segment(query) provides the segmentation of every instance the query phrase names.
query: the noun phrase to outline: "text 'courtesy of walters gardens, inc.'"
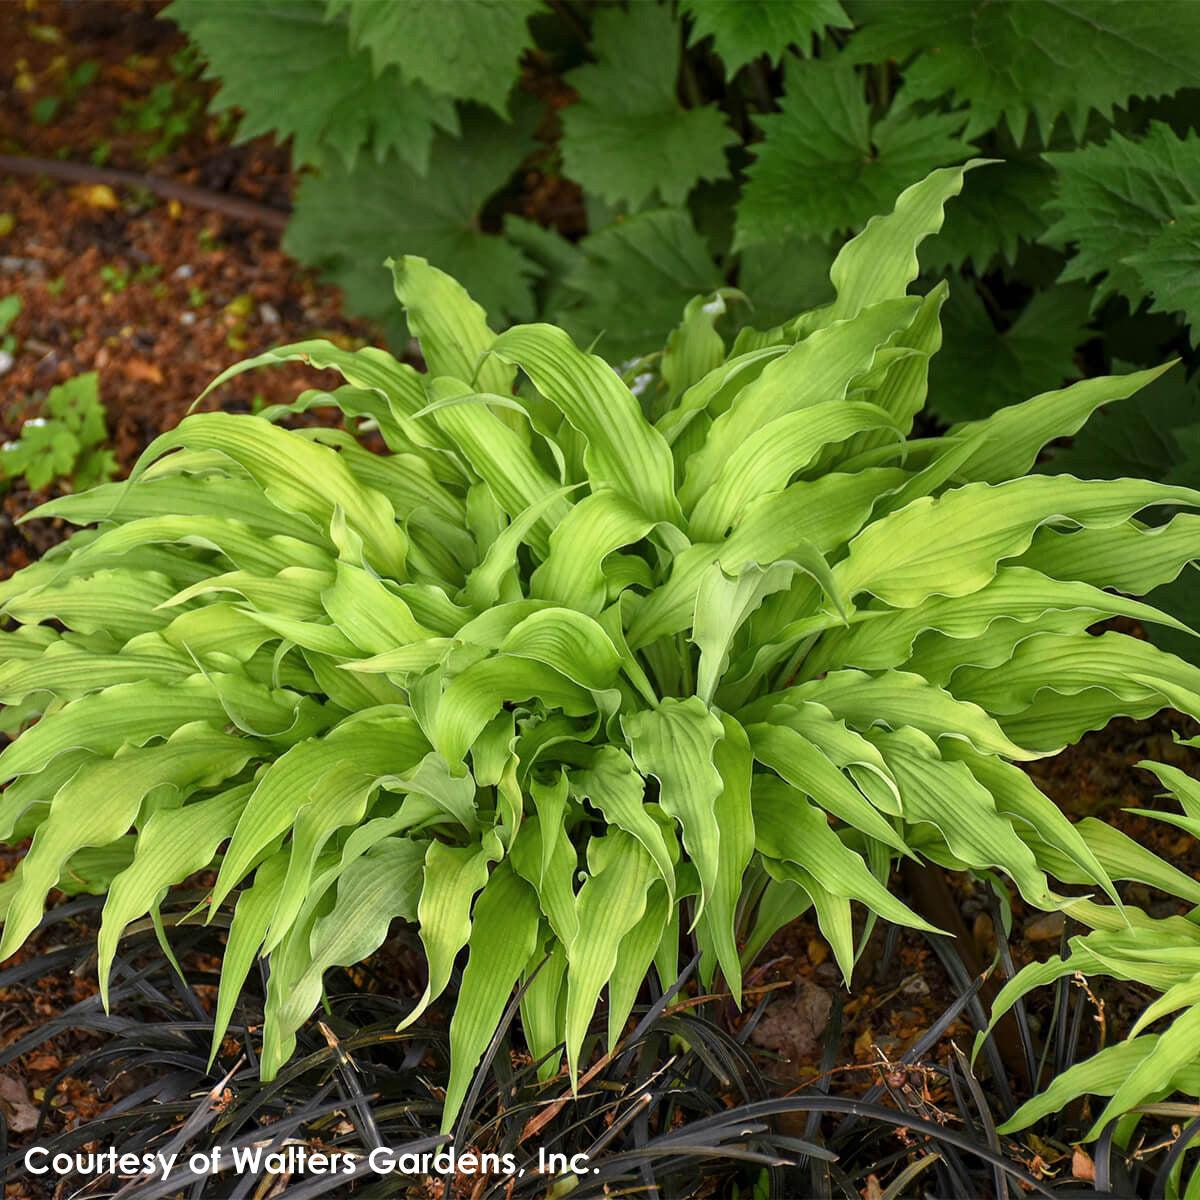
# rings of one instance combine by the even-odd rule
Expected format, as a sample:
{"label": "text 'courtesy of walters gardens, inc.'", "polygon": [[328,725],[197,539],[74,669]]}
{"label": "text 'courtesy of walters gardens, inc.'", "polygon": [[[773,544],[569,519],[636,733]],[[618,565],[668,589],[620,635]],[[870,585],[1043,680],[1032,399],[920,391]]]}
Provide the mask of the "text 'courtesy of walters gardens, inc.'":
{"label": "text 'courtesy of walters gardens, inc.'", "polygon": [[587,1154],[566,1155],[539,1150],[536,1162],[521,1166],[514,1155],[472,1151],[460,1153],[453,1148],[416,1153],[381,1145],[365,1154],[323,1149],[318,1151],[301,1143],[272,1148],[264,1146],[222,1147],[216,1144],[209,1150],[188,1155],[161,1152],[123,1153],[112,1147],[85,1153],[56,1153],[39,1146],[30,1147],[24,1154],[24,1167],[31,1177],[51,1179],[69,1176],[106,1176],[123,1180],[147,1178],[185,1182],[226,1171],[236,1175],[349,1175],[398,1173],[411,1176],[473,1175],[522,1177],[527,1174],[558,1175],[579,1175],[590,1171]]}

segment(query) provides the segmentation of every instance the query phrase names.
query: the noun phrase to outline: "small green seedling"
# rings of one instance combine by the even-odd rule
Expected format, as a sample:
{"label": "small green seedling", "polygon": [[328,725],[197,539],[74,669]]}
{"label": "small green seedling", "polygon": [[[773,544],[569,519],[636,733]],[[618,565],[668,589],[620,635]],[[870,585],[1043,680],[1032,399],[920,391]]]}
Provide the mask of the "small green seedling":
{"label": "small green seedling", "polygon": [[16,339],[9,331],[10,326],[22,310],[22,303],[19,296],[11,295],[0,299],[0,350],[9,356],[14,355],[16,348]]}
{"label": "small green seedling", "polygon": [[23,476],[32,490],[40,490],[57,478],[69,479],[76,490],[90,488],[113,477],[117,468],[115,456],[103,445],[107,438],[104,409],[100,399],[97,372],[88,372],[53,388],[46,398],[43,415],[26,420],[19,438],[0,447],[0,482],[8,483]]}

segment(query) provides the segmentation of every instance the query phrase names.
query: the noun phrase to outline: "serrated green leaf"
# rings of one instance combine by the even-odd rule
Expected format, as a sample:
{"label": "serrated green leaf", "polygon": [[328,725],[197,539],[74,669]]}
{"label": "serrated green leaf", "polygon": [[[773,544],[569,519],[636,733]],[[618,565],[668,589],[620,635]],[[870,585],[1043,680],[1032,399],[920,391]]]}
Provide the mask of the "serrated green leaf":
{"label": "serrated green leaf", "polygon": [[1062,386],[1065,381],[1080,375],[1074,349],[1092,336],[1087,329],[1090,292],[1081,286],[1067,284],[1038,291],[1011,324],[1001,332],[995,326],[978,292],[966,284],[952,289],[949,302],[943,310],[943,348],[931,363],[930,385],[934,411],[946,423],[984,417],[997,410]]}
{"label": "serrated green leaf", "polygon": [[1200,135],[1177,136],[1167,123],[1152,121],[1145,136],[1136,142],[1114,131],[1106,143],[1044,156],[1059,174],[1056,195],[1047,207],[1059,217],[1043,238],[1050,244],[1075,248],[1060,279],[1089,281],[1101,274],[1105,276],[1093,293],[1093,309],[1115,290],[1135,302],[1155,290],[1150,278],[1130,260],[1155,246],[1183,211],[1200,202]]}
{"label": "serrated green leaf", "polygon": [[755,117],[764,134],[737,207],[735,250],[774,239],[823,237],[863,225],[870,216],[883,210],[897,192],[928,175],[931,170],[968,157],[969,149],[957,135],[964,119],[953,114],[931,113],[920,115],[898,104],[873,126],[860,79],[849,64],[839,61],[789,59],[780,113]]}
{"label": "serrated green leaf", "polygon": [[1037,242],[1048,227],[1049,222],[1043,210],[1053,194],[1054,171],[1038,158],[1009,156],[985,172],[968,177],[961,194],[949,208],[942,231],[928,242],[921,255],[927,270],[959,270],[969,259],[977,275],[1001,265],[1015,267],[1020,246]]}
{"label": "serrated green leaf", "polygon": [[803,3],[780,4],[769,0],[684,0],[680,9],[692,17],[692,28],[689,44],[693,45],[707,36],[713,36],[715,49],[723,61],[727,78],[731,78],[746,63],[765,54],[774,64],[792,44],[803,54],[808,53],[814,35],[820,36],[827,26],[845,29],[853,25],[838,0],[809,0]]}
{"label": "serrated green leaf", "polygon": [[1114,0],[1006,0],[1000,3],[976,0],[948,8],[938,0],[868,0],[855,11],[861,26],[848,51],[857,63],[916,58],[904,65],[905,86],[914,98],[931,102],[951,95],[956,102],[968,102],[969,123],[965,135],[972,138],[1006,119],[1017,142],[1022,142],[1030,113],[1036,118],[1043,140],[1048,141],[1054,121],[1063,114],[1078,137],[1092,108],[1106,118],[1132,96],[1158,96],[1189,85],[1200,69],[1200,30],[1195,9],[1184,1],[1131,7]]}
{"label": "serrated green leaf", "polygon": [[[427,170],[435,125],[457,135],[458,119],[452,101],[433,95],[419,83],[406,83],[397,70],[372,71],[369,55],[352,51],[345,24],[327,20],[324,0],[231,0],[215,5],[198,0],[177,0],[162,15],[180,25],[198,47],[208,63],[207,75],[222,82],[212,106],[218,111],[240,108],[239,141],[273,132],[281,142],[291,137],[294,162],[320,163],[328,146],[336,150],[348,168],[354,170],[362,150],[369,147],[378,161],[394,150],[421,176]],[[263,61],[262,47],[271,47],[269,64]]]}
{"label": "serrated green leaf", "polygon": [[519,73],[518,59],[532,41],[527,26],[528,17],[542,7],[541,0],[457,0],[449,7],[441,0],[409,0],[403,5],[380,4],[373,0],[327,0],[330,16],[348,10],[349,37],[354,49],[369,51],[375,75],[382,74],[394,63],[406,79],[419,81],[437,95],[487,104],[504,116],[507,96]]}
{"label": "serrated green leaf", "polygon": [[578,242],[579,261],[565,276],[555,317],[580,344],[589,344],[599,337],[598,349],[615,361],[625,361],[648,353],[662,345],[692,296],[714,291],[725,282],[685,208],[667,208],[640,213],[597,230]]}
{"label": "serrated green leaf", "polygon": [[361,162],[352,174],[333,167],[301,181],[284,242],[288,253],[319,270],[345,290],[347,304],[357,313],[386,323],[395,338],[400,336],[391,281],[382,265],[385,256],[418,255],[457,278],[496,319],[527,319],[534,314],[530,280],[534,269],[528,257],[504,240],[479,231],[478,221],[481,208],[506,182],[533,145],[531,115],[521,109],[508,124],[484,114],[470,117],[460,139],[436,138],[428,173],[424,178],[393,154],[378,163]]}
{"label": "serrated green leaf", "polygon": [[675,88],[682,47],[682,30],[666,5],[638,4],[625,11],[603,8],[595,15],[588,49],[597,61],[565,73],[564,80],[579,93],[579,101],[563,110],[561,150],[566,174],[593,193],[614,204],[626,203],[634,212],[655,193],[668,205],[680,205],[698,179],[721,179],[729,173],[723,150],[736,140],[715,104],[684,110],[676,99]]}
{"label": "serrated green leaf", "polygon": [[1191,328],[1200,324],[1200,285],[1196,284],[1197,272],[1200,267],[1200,203],[1176,208],[1169,224],[1156,235],[1145,249],[1125,258],[1124,262],[1137,272],[1144,292],[1151,297],[1151,312],[1179,313]]}

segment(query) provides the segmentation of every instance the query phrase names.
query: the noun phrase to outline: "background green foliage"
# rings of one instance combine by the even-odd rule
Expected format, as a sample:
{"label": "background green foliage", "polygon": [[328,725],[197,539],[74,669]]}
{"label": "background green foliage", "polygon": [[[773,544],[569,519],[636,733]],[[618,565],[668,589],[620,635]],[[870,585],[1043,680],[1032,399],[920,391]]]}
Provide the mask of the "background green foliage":
{"label": "background green foliage", "polygon": [[[723,323],[767,327],[828,298],[827,271],[838,246],[905,187],[934,169],[983,154],[997,163],[971,176],[942,233],[922,249],[923,289],[948,276],[957,281],[943,315],[946,347],[934,362],[931,419],[946,423],[977,417],[1077,377],[1183,356],[1190,372],[1200,306],[1200,91],[1200,7],[1182,0],[964,0],[949,6],[937,0],[690,0],[621,4],[600,0],[378,4],[365,0],[280,0],[270,4],[177,0],[165,13],[187,30],[222,86],[215,105],[244,109],[242,136],[274,130],[313,171],[301,183],[285,248],[344,286],[351,306],[382,323],[394,345],[408,332],[394,308],[379,251],[420,254],[461,280],[499,322],[550,319],[619,362],[661,346],[687,297],[728,284],[740,289]],[[1137,435],[1147,422],[1137,403],[1101,420],[1111,452],[1092,458],[1089,439],[1070,456],[1071,470],[1167,478],[1195,458],[1200,435],[1194,387],[1175,379],[1155,395],[1153,445]],[[578,184],[583,212],[560,232],[518,216],[528,172]],[[554,79],[562,112],[533,99]],[[265,61],[258,46],[280,48]]]}
{"label": "background green foliage", "polygon": [[[842,239],[927,171],[984,150],[1003,162],[973,183],[926,262],[982,275],[1004,263],[1007,283],[1038,287],[1108,272],[1108,289],[1136,302],[1153,293],[1164,311],[1196,312],[1180,255],[1194,234],[1200,154],[1187,130],[1194,106],[1185,86],[1200,72],[1200,13],[1177,0],[962,3],[952,7],[928,0],[760,2],[756,0],[687,0],[683,3],[511,3],[501,0],[383,5],[357,0],[276,0],[266,3],[176,1],[166,12],[190,34],[222,85],[216,106],[243,110],[242,137],[269,131],[291,139],[296,162],[320,167],[327,190],[299,195],[296,246],[312,260],[319,230],[337,243],[376,240],[437,259],[437,223],[385,225],[364,200],[381,180],[355,174],[365,157],[399,172],[405,164],[433,190],[458,164],[455,143],[485,119],[485,106],[509,121],[536,75],[558,76],[576,95],[541,144],[487,135],[470,149],[479,179],[446,214],[465,230],[499,200],[520,165],[563,175],[583,187],[591,235],[623,216],[662,207],[685,211],[704,233],[727,281],[735,283],[746,262],[728,251],[779,239],[794,253],[801,238]],[[568,277],[582,266],[566,251],[556,263],[528,262],[524,270]],[[339,194],[348,201],[336,226],[327,205],[309,203]],[[374,316],[389,317],[385,296],[367,304]],[[1023,250],[1039,264],[1012,269]],[[494,266],[476,244],[480,274]],[[354,238],[359,227],[373,229],[378,239]],[[801,273],[818,278],[825,271],[810,263]],[[378,266],[348,250],[354,265]],[[277,49],[267,62],[255,47]]]}

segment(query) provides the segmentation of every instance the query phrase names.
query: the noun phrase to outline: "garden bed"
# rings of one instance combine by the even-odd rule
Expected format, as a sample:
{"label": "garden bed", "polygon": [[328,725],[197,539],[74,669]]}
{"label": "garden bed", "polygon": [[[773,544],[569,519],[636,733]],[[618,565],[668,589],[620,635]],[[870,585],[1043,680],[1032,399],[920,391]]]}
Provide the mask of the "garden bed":
{"label": "garden bed", "polygon": [[[349,349],[377,342],[377,330],[342,315],[339,294],[282,254],[273,221],[221,212],[223,199],[236,198],[285,215],[293,182],[285,152],[264,139],[232,147],[227,124],[203,114],[211,88],[179,74],[184,40],[155,18],[156,4],[60,4],[42,0],[23,11],[0,50],[0,76],[13,81],[12,101],[0,116],[0,154],[82,164],[98,146],[108,147],[99,170],[132,171],[207,191],[212,203],[204,210],[136,188],[58,179],[52,166],[43,173],[0,173],[0,297],[16,296],[22,307],[8,330],[16,343],[3,377],[0,433],[13,440],[50,387],[88,371],[98,371],[110,443],[123,474],[158,434],[175,426],[210,380],[228,364],[279,344],[324,336]],[[893,943],[880,928],[860,962],[851,999],[839,998],[840,1035],[831,1046],[825,1036],[839,974],[815,925],[800,920],[772,939],[749,983],[772,1000],[746,1038],[776,1095],[794,1094],[823,1080],[840,1095],[856,1095],[897,1074],[894,1064],[930,1030],[962,990],[926,940],[907,930]],[[1135,763],[1149,758],[1195,771],[1200,754],[1177,746],[1171,734],[1194,735],[1198,727],[1175,713],[1149,721],[1119,720],[1053,759],[1033,764],[1029,773],[1070,817],[1099,816],[1186,871],[1200,871],[1196,841],[1124,808],[1154,809],[1160,784]],[[0,1070],[0,1099],[13,1147],[32,1133],[38,1108],[49,1103],[41,1137],[94,1119],[141,1082],[134,1075],[102,1090],[100,1075],[70,1076],[71,1060],[97,1048],[99,1034],[77,1035],[68,1028],[54,1042],[35,1047]],[[1000,934],[984,886],[950,874],[945,892],[955,912],[923,911],[934,923],[965,929],[964,963],[989,964],[1001,943],[1017,969],[1058,949],[1064,923],[1013,903],[1012,937]],[[95,994],[94,966],[61,957],[55,970],[0,992],[0,1051]],[[306,387],[334,386],[335,377],[290,364],[237,377],[200,405],[240,413],[292,399]],[[53,491],[31,491],[17,481],[4,494],[0,549],[4,577],[35,559],[67,533],[61,522],[14,522]],[[413,957],[390,944],[365,968],[371,994],[419,995]],[[1126,1031],[1147,1000],[1133,984],[1093,985],[1110,1042]],[[1087,1173],[1086,1159],[1071,1158],[1071,1147],[1027,1143],[1033,1171]],[[971,1025],[965,1014],[948,1025],[923,1060],[942,1061],[971,1045]],[[902,1076],[898,1087],[926,1088],[922,1101],[949,1123],[963,1122],[949,1088]],[[563,202],[561,191],[538,175],[519,205],[527,215]],[[1171,901],[1140,887],[1128,894],[1154,916],[1176,911]],[[51,953],[62,932],[52,926],[13,961]],[[718,1000],[715,1011],[729,1033],[744,1032],[747,1016]],[[215,962],[211,947],[184,960],[185,967],[210,980]],[[1037,1030],[1050,1028],[1050,997],[1038,995],[1028,1005]],[[216,996],[210,982],[192,989],[201,1009],[209,1013]],[[95,64],[94,77],[73,89],[64,83],[86,63]],[[0,880],[11,870],[22,848],[0,855]],[[32,1194],[19,1182],[7,1184],[7,1198]],[[93,911],[76,932],[88,934]],[[1095,1045],[1085,1034],[1080,1057]]]}

